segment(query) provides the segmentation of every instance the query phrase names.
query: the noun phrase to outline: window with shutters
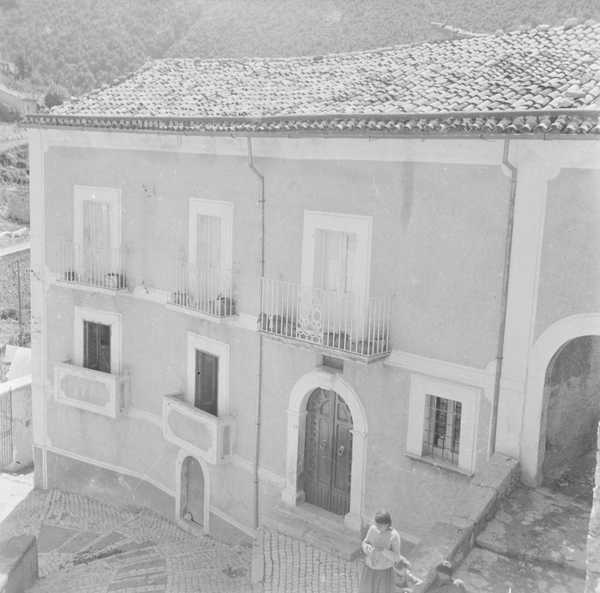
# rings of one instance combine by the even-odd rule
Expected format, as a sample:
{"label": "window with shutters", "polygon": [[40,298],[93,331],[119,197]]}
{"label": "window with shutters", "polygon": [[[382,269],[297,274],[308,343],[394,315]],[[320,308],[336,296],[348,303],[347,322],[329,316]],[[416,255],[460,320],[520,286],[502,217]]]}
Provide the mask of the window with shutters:
{"label": "window with shutters", "polygon": [[110,325],[101,324],[89,321],[83,321],[83,345],[84,349],[83,366],[87,368],[109,373],[111,368],[111,356],[110,341],[111,329]]}
{"label": "window with shutters", "polygon": [[340,293],[352,293],[354,288],[355,255],[357,240],[356,234],[352,233],[322,229],[317,229],[315,233],[315,254],[313,287]]}
{"label": "window with shutters", "polygon": [[189,198],[189,226],[188,261],[190,266],[200,274],[225,275],[230,275],[232,268],[232,242],[233,204],[229,202],[196,198]]}
{"label": "window with shutters", "polygon": [[70,261],[63,262],[66,272],[77,273],[80,281],[100,286],[117,284],[118,289],[124,287],[123,264],[121,238],[121,191],[115,188],[84,186],[74,186],[74,223],[72,247],[68,247]]}
{"label": "window with shutters", "polygon": [[363,300],[368,296],[368,282],[370,270],[372,217],[335,213],[312,211],[305,211],[302,252],[302,268],[301,273],[303,286],[334,292],[341,295],[352,294]]}
{"label": "window with shutters", "polygon": [[184,398],[195,407],[217,417],[229,414],[229,389],[230,349],[229,344],[212,339],[192,332],[188,332],[187,343],[187,389]]}

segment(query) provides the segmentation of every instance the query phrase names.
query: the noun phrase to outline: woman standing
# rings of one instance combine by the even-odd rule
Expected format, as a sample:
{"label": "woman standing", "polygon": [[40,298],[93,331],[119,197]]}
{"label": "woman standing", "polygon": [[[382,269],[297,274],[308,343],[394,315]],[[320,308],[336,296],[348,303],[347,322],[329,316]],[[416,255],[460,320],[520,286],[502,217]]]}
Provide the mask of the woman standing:
{"label": "woman standing", "polygon": [[399,533],[392,526],[391,514],[383,509],[375,514],[374,523],[369,529],[365,538],[362,543],[362,549],[366,556],[365,564],[361,576],[359,593],[394,593],[394,565],[400,561],[407,565],[411,564],[400,554],[401,541]]}

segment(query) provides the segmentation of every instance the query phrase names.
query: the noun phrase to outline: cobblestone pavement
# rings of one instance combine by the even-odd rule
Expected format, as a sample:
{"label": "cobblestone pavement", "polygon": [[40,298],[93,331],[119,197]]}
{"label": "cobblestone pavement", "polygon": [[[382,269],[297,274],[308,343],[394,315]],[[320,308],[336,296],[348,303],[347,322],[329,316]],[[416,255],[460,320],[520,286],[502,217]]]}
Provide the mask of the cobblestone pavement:
{"label": "cobblestone pavement", "polygon": [[255,549],[255,561],[263,562],[264,586],[264,593],[354,593],[358,591],[358,584],[360,561],[347,561],[326,552],[317,549],[309,544],[263,527],[259,532]]}
{"label": "cobblestone pavement", "polygon": [[33,534],[38,536],[39,570],[40,578],[29,593],[237,593],[253,591],[250,582],[251,549],[247,544],[234,546],[221,543],[208,536],[197,537],[186,532],[173,523],[147,509],[118,508],[83,496],[54,490],[49,492],[34,490],[16,508],[0,526],[0,541],[19,534]]}

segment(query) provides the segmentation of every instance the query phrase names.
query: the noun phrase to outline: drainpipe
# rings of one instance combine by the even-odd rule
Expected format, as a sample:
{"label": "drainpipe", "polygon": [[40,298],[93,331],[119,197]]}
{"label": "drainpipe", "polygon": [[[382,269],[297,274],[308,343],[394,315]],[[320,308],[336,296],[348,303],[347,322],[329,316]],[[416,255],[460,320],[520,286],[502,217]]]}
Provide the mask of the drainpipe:
{"label": "drainpipe", "polygon": [[504,344],[507,315],[507,306],[510,272],[512,244],[513,238],[514,217],[517,181],[517,168],[509,161],[510,137],[506,135],[504,142],[502,164],[506,166],[510,172],[511,177],[510,186],[508,215],[506,235],[501,308],[501,318],[499,330],[493,398],[489,451],[489,457],[495,452],[501,379],[504,353]]}
{"label": "drainpipe", "polygon": [[[254,488],[255,492],[254,521],[254,529],[259,528],[260,500],[259,496],[260,490],[259,474],[260,460],[260,448],[262,401],[263,377],[263,335],[259,332],[258,357],[257,394],[255,415],[256,417],[256,436],[254,470]],[[247,138],[248,156],[248,166],[258,179],[260,184],[260,190],[259,199],[257,203],[259,207],[260,229],[259,240],[259,259],[258,257],[260,283],[259,284],[259,303],[262,304],[262,297],[263,285],[262,280],[265,270],[265,187],[264,176],[255,166],[252,147],[252,140],[250,136]]]}

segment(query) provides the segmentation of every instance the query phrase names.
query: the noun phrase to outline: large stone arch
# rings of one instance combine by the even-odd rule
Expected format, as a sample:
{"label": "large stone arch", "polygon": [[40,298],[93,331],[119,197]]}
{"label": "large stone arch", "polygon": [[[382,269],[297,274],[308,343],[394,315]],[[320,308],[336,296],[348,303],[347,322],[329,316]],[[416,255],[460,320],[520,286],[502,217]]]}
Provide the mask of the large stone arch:
{"label": "large stone arch", "polygon": [[571,340],[579,337],[591,335],[600,335],[600,313],[569,316],[554,323],[543,332],[532,347],[529,358],[521,436],[520,457],[522,469],[522,476],[525,483],[535,486],[541,484],[542,474],[541,469],[544,456],[544,428],[542,424],[543,413],[545,404],[544,395],[544,388],[547,369],[553,357],[562,346]]}
{"label": "large stone arch", "polygon": [[350,511],[344,517],[345,525],[356,531],[360,530],[364,505],[367,436],[367,419],[365,410],[359,397],[352,387],[343,379],[342,375],[332,370],[321,368],[308,373],[300,378],[291,390],[287,413],[287,419],[286,484],[282,494],[283,501],[289,505],[294,506],[304,501],[304,494],[299,484],[298,476],[304,450],[307,399],[314,390],[320,388],[334,391],[339,394],[349,407],[353,419],[352,440],[351,487],[350,496]]}
{"label": "large stone arch", "polygon": [[182,503],[183,489],[182,476],[183,464],[187,458],[191,458],[198,462],[202,470],[204,486],[203,507],[203,524],[202,529],[207,535],[210,531],[209,519],[210,517],[210,477],[208,465],[205,460],[194,454],[188,451],[181,449],[178,453],[175,466],[176,491],[175,500],[175,518],[178,523],[183,524],[183,520],[181,516],[182,512]]}

